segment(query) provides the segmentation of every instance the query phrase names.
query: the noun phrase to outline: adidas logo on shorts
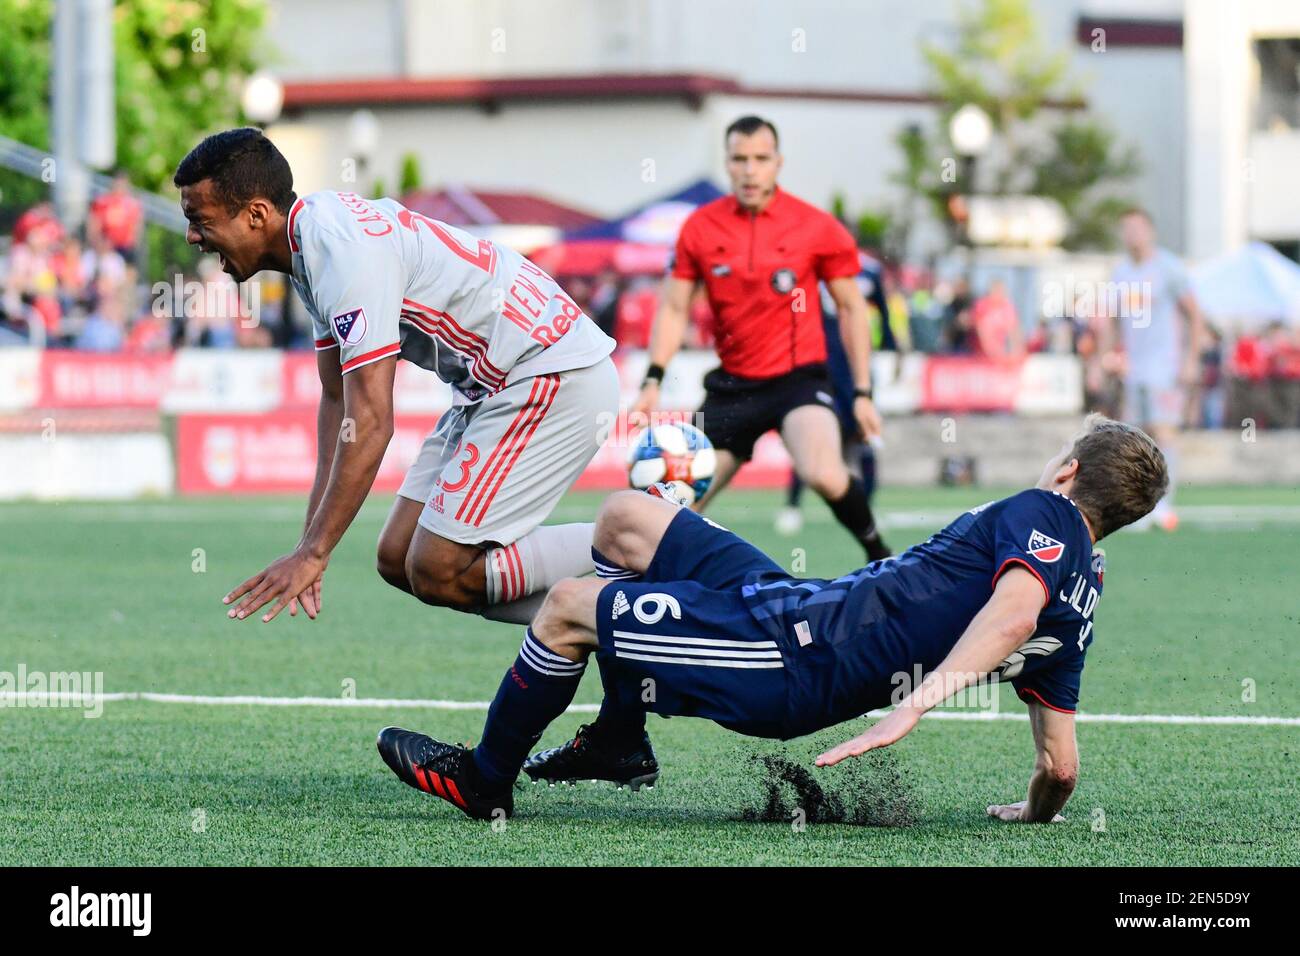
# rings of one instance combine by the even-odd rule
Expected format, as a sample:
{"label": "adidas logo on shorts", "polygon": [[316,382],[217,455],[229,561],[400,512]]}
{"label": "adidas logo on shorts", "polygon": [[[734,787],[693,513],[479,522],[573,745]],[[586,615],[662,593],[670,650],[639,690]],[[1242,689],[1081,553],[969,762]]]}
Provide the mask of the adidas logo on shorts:
{"label": "adidas logo on shorts", "polygon": [[612,619],[616,620],[623,614],[629,611],[631,607],[624,591],[620,590],[616,593],[612,606]]}

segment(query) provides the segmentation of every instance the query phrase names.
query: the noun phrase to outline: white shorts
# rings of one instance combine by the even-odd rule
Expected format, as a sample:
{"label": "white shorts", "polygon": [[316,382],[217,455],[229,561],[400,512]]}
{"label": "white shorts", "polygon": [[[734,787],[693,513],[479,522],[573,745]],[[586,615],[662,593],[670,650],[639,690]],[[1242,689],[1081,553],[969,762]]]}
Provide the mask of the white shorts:
{"label": "white shorts", "polygon": [[444,538],[468,545],[511,544],[541,524],[589,463],[613,425],[618,408],[619,378],[613,362],[608,357],[589,367],[523,379],[473,405],[457,406],[447,411],[424,442],[397,495],[426,503],[418,520],[421,527]]}

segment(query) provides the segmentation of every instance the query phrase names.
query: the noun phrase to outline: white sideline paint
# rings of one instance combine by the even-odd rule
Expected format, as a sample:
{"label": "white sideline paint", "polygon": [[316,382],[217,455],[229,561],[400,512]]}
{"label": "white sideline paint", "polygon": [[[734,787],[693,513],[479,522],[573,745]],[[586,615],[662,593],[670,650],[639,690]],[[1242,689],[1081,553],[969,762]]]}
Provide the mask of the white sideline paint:
{"label": "white sideline paint", "polygon": [[[460,701],[436,699],[299,697],[285,697],[246,695],[213,696],[149,692],[102,693],[98,699],[104,702],[140,701],[172,704],[393,709],[398,708],[486,712],[491,704],[487,701]],[[1084,712],[1075,716],[1080,723],[1194,725],[1300,726],[1300,717],[1217,715],[1096,714]],[[924,719],[930,720],[995,721],[1026,721],[1028,714],[985,711],[939,710],[930,711]],[[83,695],[72,693],[36,693],[2,692],[0,698],[6,705],[20,697],[25,698],[28,707],[52,703],[83,703]],[[598,704],[572,704],[567,709],[567,713],[595,713],[600,710]],[[889,711],[877,709],[864,716],[882,717]]]}

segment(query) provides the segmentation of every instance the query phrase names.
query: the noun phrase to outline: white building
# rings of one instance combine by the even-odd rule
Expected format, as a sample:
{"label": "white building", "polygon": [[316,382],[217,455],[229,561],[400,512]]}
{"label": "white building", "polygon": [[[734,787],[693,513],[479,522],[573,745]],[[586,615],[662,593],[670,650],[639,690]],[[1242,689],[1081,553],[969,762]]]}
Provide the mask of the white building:
{"label": "white building", "polygon": [[[377,176],[392,190],[403,153],[418,155],[426,185],[458,184],[533,192],[611,216],[703,176],[723,182],[722,130],[735,116],[756,111],[779,126],[786,162],[783,185],[821,206],[842,192],[852,213],[892,205],[899,195],[889,178],[902,164],[894,139],[903,126],[936,122],[919,44],[952,40],[957,0],[273,0],[271,36],[281,53],[276,69],[287,83],[285,115],[271,130],[295,167],[299,189],[368,187]],[[1072,72],[1087,105],[1140,150],[1145,169],[1127,190],[1152,211],[1167,244],[1199,258],[1231,249],[1250,236],[1285,242],[1300,237],[1300,193],[1278,178],[1300,161],[1300,124],[1255,130],[1260,84],[1258,37],[1300,36],[1300,2],[1278,0],[1035,0],[1045,46],[1070,51]],[[347,120],[358,109],[372,110],[380,122],[379,143],[362,174],[353,180]]]}

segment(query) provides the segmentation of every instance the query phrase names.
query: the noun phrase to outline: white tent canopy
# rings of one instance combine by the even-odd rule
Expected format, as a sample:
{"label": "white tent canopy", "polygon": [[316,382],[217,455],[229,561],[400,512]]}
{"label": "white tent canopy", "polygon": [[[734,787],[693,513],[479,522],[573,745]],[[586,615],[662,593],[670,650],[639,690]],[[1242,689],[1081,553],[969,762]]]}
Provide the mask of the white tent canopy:
{"label": "white tent canopy", "polygon": [[1252,242],[1236,252],[1204,263],[1192,270],[1191,280],[1194,293],[1201,307],[1217,326],[1235,326],[1244,330],[1255,329],[1274,321],[1282,321],[1292,325],[1300,325],[1300,266],[1266,243]]}

